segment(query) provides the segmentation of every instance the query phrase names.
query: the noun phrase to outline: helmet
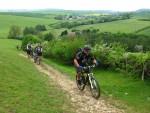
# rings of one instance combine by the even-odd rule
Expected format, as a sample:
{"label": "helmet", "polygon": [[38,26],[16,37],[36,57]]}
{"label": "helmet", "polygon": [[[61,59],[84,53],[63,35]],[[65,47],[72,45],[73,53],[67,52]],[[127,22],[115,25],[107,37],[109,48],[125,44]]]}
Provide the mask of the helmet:
{"label": "helmet", "polygon": [[89,54],[91,50],[91,46],[89,45],[85,45],[83,48],[83,52],[87,55],[89,55]]}
{"label": "helmet", "polygon": [[84,46],[83,50],[88,51],[92,50],[91,49],[91,46],[89,45],[84,45]]}

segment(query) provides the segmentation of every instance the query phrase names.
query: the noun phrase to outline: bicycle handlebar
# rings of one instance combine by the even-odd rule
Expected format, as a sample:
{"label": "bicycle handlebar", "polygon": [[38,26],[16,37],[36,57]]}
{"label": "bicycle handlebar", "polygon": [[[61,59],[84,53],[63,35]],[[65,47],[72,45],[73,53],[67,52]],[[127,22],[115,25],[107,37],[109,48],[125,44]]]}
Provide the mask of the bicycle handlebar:
{"label": "bicycle handlebar", "polygon": [[97,66],[95,65],[90,65],[92,66],[87,66],[83,67],[83,70],[92,69],[90,68],[95,68]]}

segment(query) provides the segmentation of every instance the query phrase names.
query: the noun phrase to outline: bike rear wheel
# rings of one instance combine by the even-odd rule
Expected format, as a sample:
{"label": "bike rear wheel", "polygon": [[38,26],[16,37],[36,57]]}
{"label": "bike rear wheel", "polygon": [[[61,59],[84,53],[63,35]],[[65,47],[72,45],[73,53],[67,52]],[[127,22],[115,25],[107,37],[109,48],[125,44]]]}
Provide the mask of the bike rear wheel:
{"label": "bike rear wheel", "polygon": [[37,59],[37,64],[40,65],[41,60],[39,56]]}
{"label": "bike rear wheel", "polygon": [[97,99],[100,97],[100,87],[98,81],[97,83],[97,79],[96,81],[93,77],[91,80],[92,87],[90,86],[91,93],[94,98]]}
{"label": "bike rear wheel", "polygon": [[[81,75],[79,80],[78,81],[78,76],[76,74],[76,83],[79,90],[83,91],[85,87],[86,83],[85,85],[85,80],[84,76]],[[79,82],[80,82],[80,83],[79,84]]]}

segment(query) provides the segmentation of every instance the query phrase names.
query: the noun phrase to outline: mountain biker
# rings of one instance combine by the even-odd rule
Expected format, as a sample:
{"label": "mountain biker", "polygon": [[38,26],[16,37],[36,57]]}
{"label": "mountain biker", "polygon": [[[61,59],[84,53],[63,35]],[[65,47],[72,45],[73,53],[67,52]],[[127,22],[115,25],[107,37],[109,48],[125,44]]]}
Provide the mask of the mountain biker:
{"label": "mountain biker", "polygon": [[35,47],[34,52],[34,59],[38,59],[37,58],[41,59],[43,49],[40,43]]}
{"label": "mountain biker", "polygon": [[28,56],[29,59],[32,53],[32,46],[30,42],[29,42],[26,47],[26,51]]}
{"label": "mountain biker", "polygon": [[97,65],[97,62],[95,58],[91,53],[91,47],[89,45],[85,45],[82,50],[81,48],[81,51],[77,52],[75,57],[74,60],[74,64],[76,68],[77,76],[78,83],[80,84],[80,77],[83,67],[86,66],[93,65],[91,64]]}

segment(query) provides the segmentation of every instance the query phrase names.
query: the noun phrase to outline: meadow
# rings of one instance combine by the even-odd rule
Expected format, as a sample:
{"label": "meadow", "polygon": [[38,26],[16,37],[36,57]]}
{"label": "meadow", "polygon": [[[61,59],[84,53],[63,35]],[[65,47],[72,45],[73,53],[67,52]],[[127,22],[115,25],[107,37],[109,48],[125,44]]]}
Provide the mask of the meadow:
{"label": "meadow", "polygon": [[91,28],[95,29],[98,29],[102,32],[110,32],[115,33],[120,32],[129,33],[133,33],[140,29],[141,29],[150,25],[150,21],[142,21],[135,19],[129,19],[125,20],[122,20],[110,22],[102,23],[98,24],[88,25],[80,26],[73,29],[82,29],[80,30],[85,29]]}
{"label": "meadow", "polygon": [[12,25],[16,25],[21,27],[22,29],[27,26],[31,27],[32,26],[36,26],[38,24],[42,24],[47,26],[48,28],[48,25],[54,23],[58,21],[52,18],[47,18],[49,19],[45,18],[41,18],[29,17],[20,16],[10,15],[4,15],[0,14],[0,38],[6,38],[8,34],[9,30]]}
{"label": "meadow", "polygon": [[0,113],[58,113],[62,112],[69,113],[73,113],[72,108],[71,110],[72,106],[70,104],[69,98],[64,91],[61,90],[52,80],[42,73],[41,74],[30,60],[19,55],[19,54],[23,52],[16,50],[16,45],[20,44],[20,41],[4,39],[0,39],[0,53],[1,51],[0,58]]}

